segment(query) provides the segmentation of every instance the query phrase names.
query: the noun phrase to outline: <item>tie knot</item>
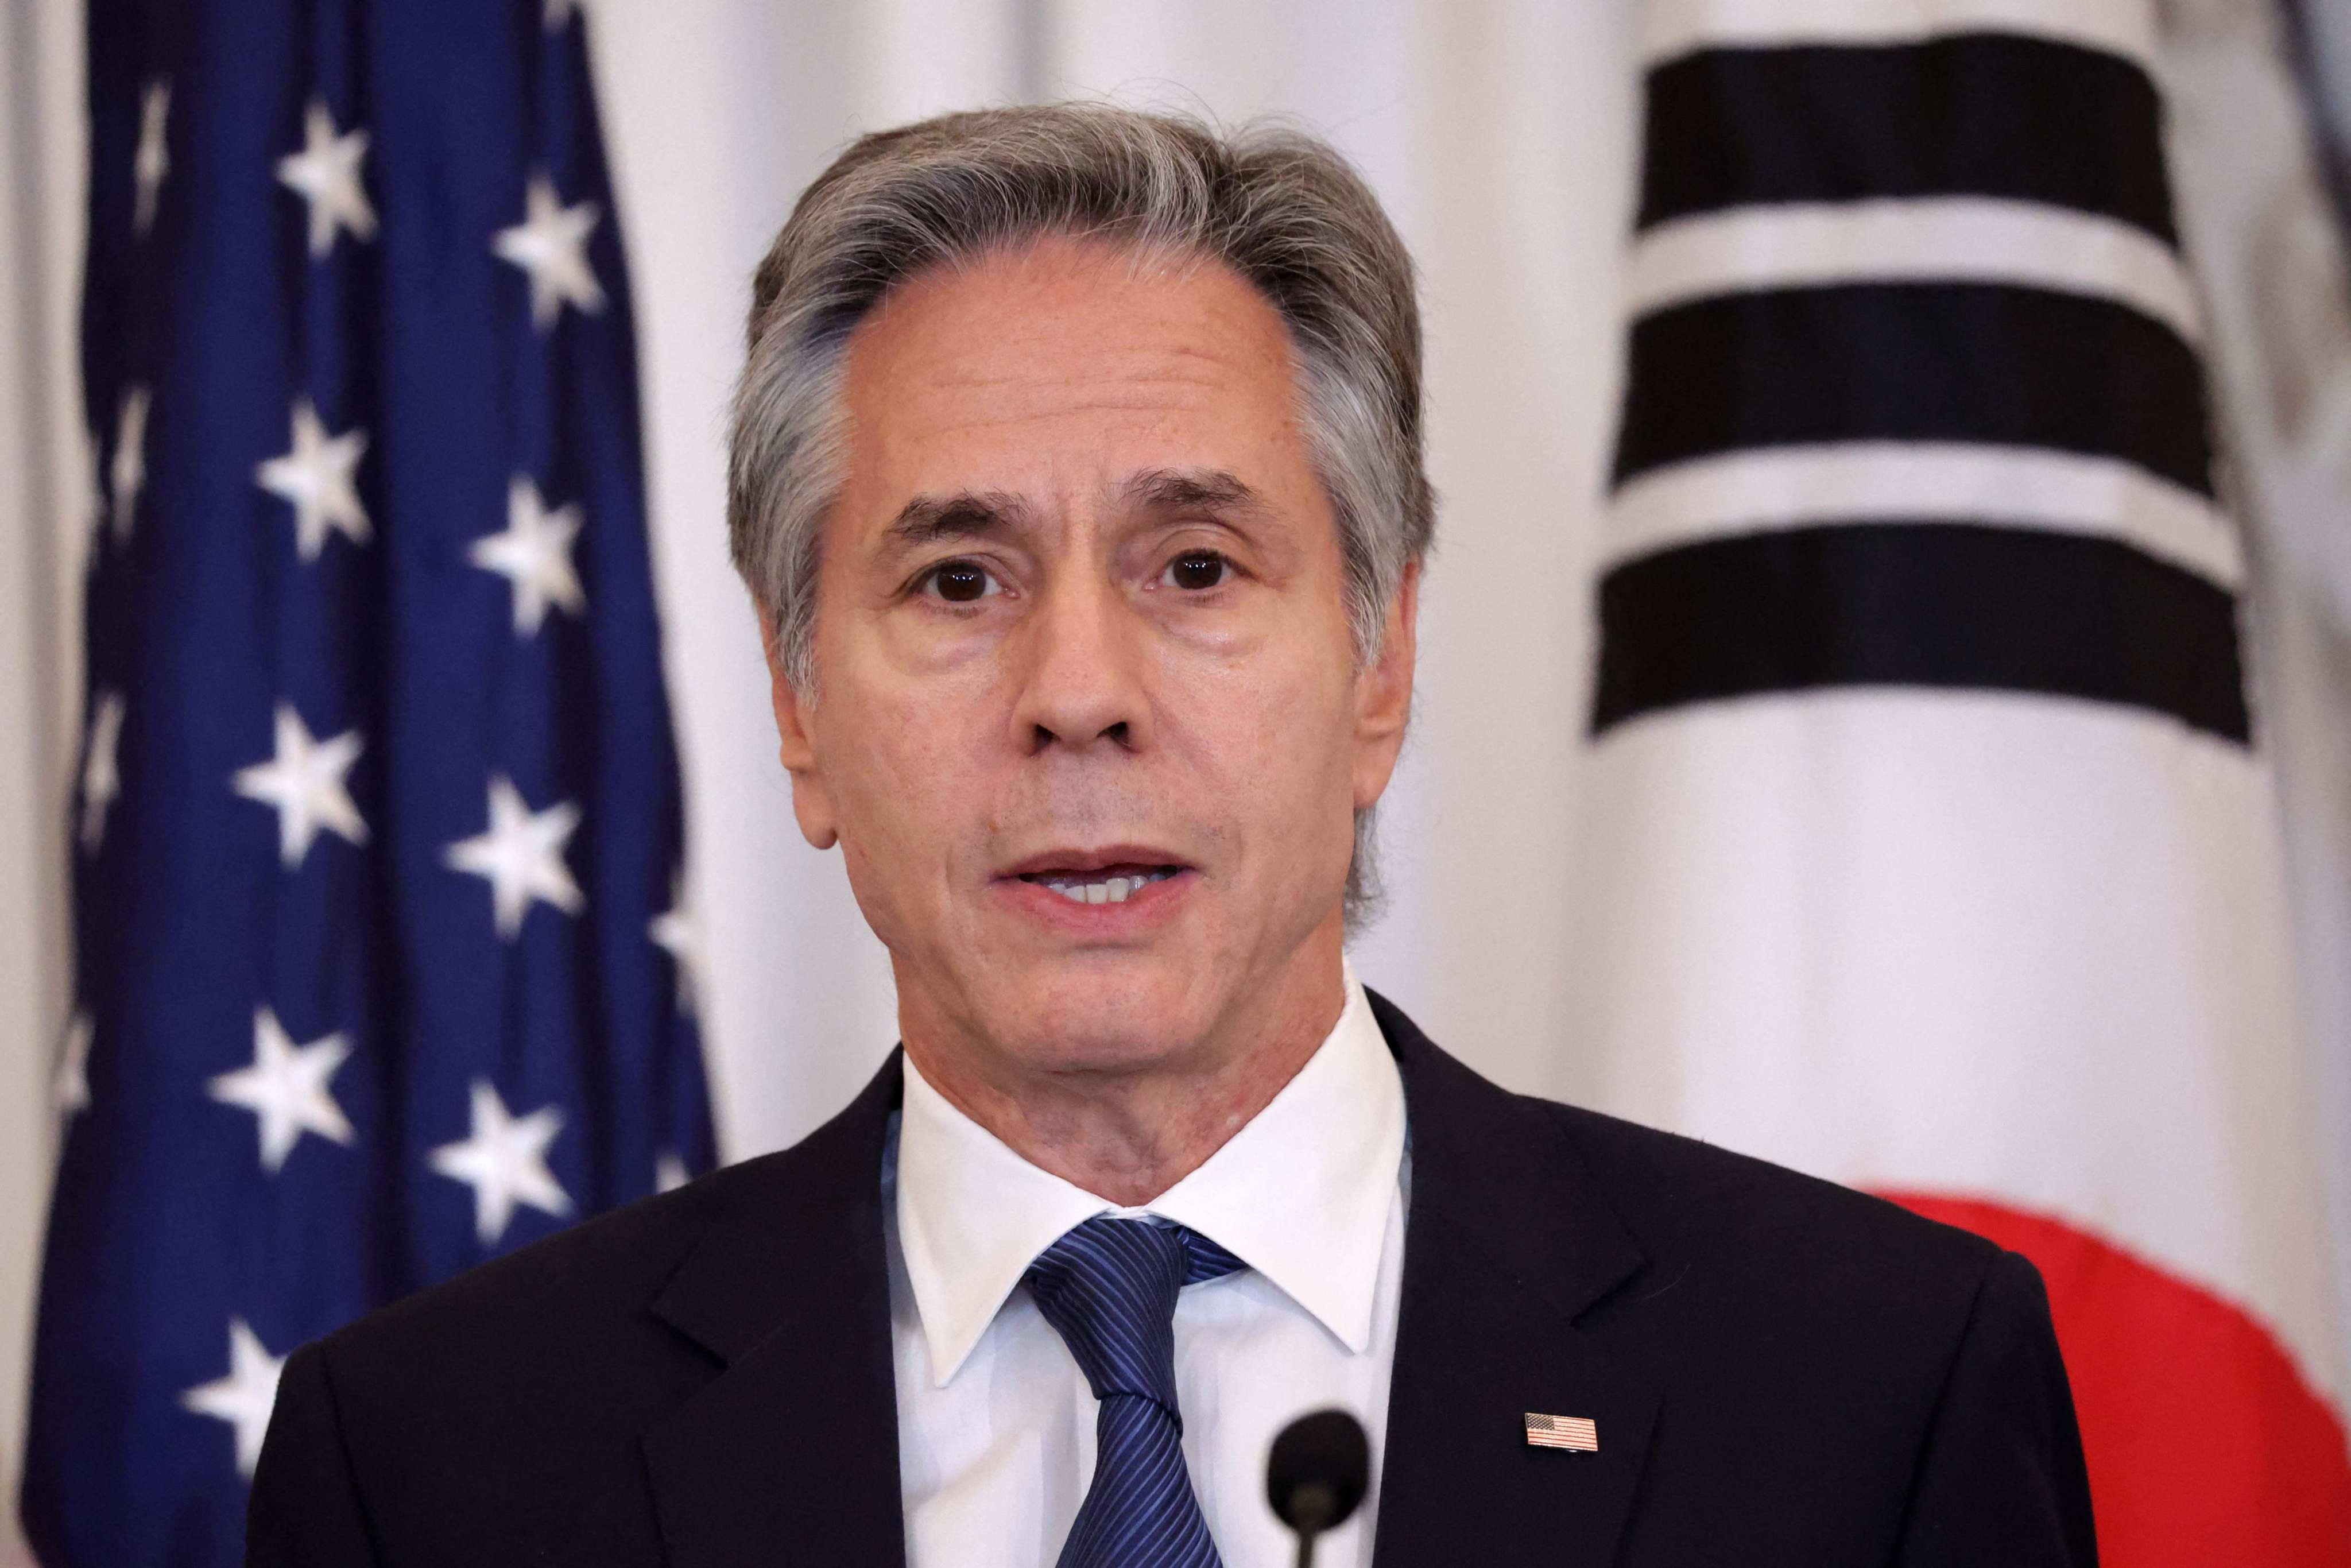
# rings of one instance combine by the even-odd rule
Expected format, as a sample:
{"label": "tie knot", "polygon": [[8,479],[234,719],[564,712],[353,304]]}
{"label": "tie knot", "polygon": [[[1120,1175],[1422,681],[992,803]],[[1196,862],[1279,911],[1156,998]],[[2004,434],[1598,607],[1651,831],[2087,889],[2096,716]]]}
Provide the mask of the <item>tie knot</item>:
{"label": "tie knot", "polygon": [[1241,1260],[1194,1231],[1145,1220],[1101,1216],[1074,1227],[1038,1256],[1024,1278],[1033,1301],[1070,1349],[1098,1400],[1123,1394],[1147,1397],[1172,1413],[1176,1406],[1173,1364],[1173,1315],[1177,1295],[1185,1285],[1214,1279],[1246,1267]]}

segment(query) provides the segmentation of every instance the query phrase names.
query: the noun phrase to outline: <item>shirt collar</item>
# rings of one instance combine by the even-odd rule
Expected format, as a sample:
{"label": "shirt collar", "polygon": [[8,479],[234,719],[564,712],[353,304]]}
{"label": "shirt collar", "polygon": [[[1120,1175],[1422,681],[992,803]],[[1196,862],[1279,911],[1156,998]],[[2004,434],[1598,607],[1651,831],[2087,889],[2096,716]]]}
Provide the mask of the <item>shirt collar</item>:
{"label": "shirt collar", "polygon": [[1102,1213],[1155,1217],[1197,1230],[1238,1256],[1358,1354],[1370,1345],[1381,1254],[1405,1150],[1405,1117],[1401,1080],[1361,986],[1349,966],[1342,1016],[1313,1056],[1264,1109],[1194,1171],[1149,1205],[1124,1210],[1026,1161],[944,1098],[907,1060],[896,1161],[895,1206],[900,1246],[937,1385],[951,1381],[1037,1255],[1073,1226]]}

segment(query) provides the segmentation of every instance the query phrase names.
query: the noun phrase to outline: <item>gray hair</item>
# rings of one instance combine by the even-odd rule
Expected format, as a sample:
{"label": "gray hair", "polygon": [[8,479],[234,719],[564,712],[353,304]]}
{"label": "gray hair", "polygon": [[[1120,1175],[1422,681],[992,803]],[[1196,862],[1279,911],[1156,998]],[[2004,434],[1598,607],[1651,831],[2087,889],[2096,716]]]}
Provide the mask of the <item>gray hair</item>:
{"label": "gray hair", "polygon": [[[730,444],[728,517],[732,559],[773,630],[773,654],[794,688],[814,694],[813,626],[822,519],[841,485],[845,436],[844,363],[852,330],[892,287],[940,266],[962,265],[1054,235],[1103,240],[1140,253],[1218,261],[1254,285],[1281,315],[1295,351],[1301,429],[1339,528],[1349,619],[1359,660],[1376,656],[1386,613],[1410,563],[1423,558],[1433,536],[1434,497],[1424,470],[1420,329],[1410,256],[1364,181],[1329,145],[1295,131],[1260,124],[1226,134],[1189,119],[1093,104],[1054,104],[951,114],[860,138],[805,191],[757,272],[747,327],[747,360],[735,398]],[[1364,811],[1347,890],[1349,920],[1369,913],[1377,895]]]}

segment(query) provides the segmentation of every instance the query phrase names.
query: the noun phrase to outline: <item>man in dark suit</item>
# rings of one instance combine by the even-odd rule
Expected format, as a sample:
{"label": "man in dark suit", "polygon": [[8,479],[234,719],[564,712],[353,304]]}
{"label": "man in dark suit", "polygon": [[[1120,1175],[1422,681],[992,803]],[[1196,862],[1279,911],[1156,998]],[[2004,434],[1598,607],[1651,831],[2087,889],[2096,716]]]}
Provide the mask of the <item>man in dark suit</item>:
{"label": "man in dark suit", "polygon": [[254,1489],[250,1558],[258,1564],[846,1563],[1011,1568],[1238,1568],[1288,1560],[1259,1488],[1266,1442],[1288,1416],[1320,1405],[1351,1408],[1374,1436],[1373,1496],[1317,1560],[1351,1568],[1431,1563],[2087,1564],[2095,1561],[2079,1437],[2038,1277],[1991,1245],[1822,1182],[1485,1083],[1353,977],[1342,942],[1368,903],[1370,813],[1393,771],[1410,703],[1417,585],[1434,512],[1421,462],[1418,325],[1408,257],[1366,189],[1319,143],[1105,109],[1057,107],[949,117],[860,141],[806,193],[758,274],[734,436],[730,529],[766,630],[782,751],[805,836],[842,849],[861,908],[893,959],[904,1045],[854,1104],[801,1145],[591,1223],[377,1314],[290,1359]]}

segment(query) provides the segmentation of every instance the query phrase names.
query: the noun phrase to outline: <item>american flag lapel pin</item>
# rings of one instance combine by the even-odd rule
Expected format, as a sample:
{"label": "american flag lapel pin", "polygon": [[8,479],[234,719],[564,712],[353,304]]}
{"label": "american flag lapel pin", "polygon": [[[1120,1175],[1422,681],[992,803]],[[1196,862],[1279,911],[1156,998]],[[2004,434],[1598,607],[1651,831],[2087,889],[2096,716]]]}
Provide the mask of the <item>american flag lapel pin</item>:
{"label": "american flag lapel pin", "polygon": [[1573,1451],[1596,1453],[1599,1449],[1596,1422],[1592,1418],[1527,1412],[1524,1416],[1526,1441],[1530,1446]]}

